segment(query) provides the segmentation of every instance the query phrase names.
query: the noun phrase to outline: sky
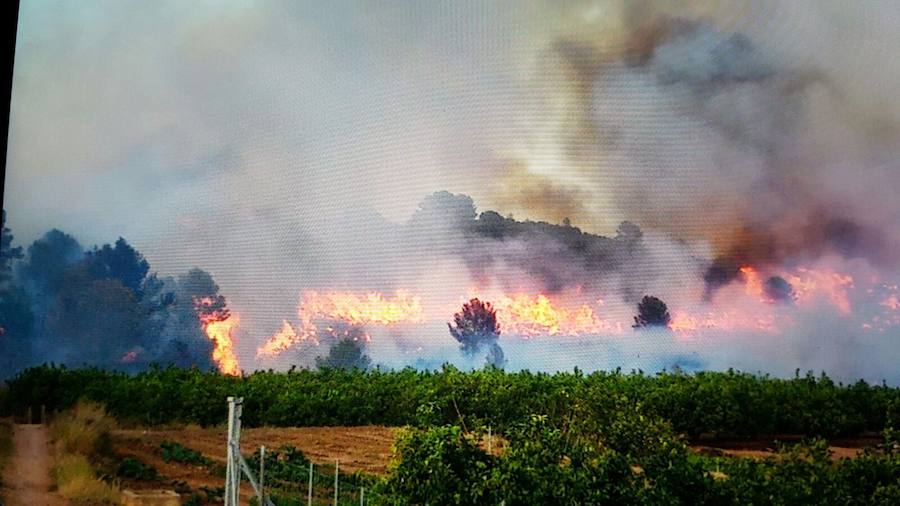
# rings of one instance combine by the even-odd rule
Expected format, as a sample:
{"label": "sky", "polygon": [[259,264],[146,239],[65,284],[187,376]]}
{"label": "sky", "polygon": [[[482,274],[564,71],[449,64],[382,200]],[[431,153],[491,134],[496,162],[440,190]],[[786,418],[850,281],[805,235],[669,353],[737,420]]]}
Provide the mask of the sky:
{"label": "sky", "polygon": [[[897,174],[900,67],[895,57],[900,8],[890,1],[674,2],[663,7],[643,2],[605,1],[444,2],[144,1],[82,1],[34,0],[21,5],[12,98],[4,207],[18,244],[28,244],[51,228],[63,229],[88,246],[126,237],[162,275],[176,275],[196,266],[211,272],[242,319],[244,335],[237,348],[246,357],[296,309],[299,291],[333,284],[364,288],[421,284],[422,271],[409,274],[401,265],[418,254],[413,247],[393,252],[391,235],[430,193],[443,190],[471,195],[479,209],[558,223],[565,217],[588,232],[610,235],[627,219],[664,238],[667,251],[688,240],[694,255],[713,255],[720,241],[709,232],[746,219],[787,221],[785,211],[763,216],[743,194],[776,169],[803,181],[799,191],[764,208],[801,207],[835,203],[895,244],[900,226]],[[737,32],[755,47],[746,67],[771,69],[775,79],[725,92],[704,90],[695,82],[715,82],[704,61],[688,61]],[[692,46],[669,45],[650,62],[634,63],[659,17],[705,24]],[[686,69],[684,86],[673,91],[648,78]],[[673,253],[666,268],[682,276],[694,266],[681,253]],[[880,273],[897,274],[896,262],[872,262]],[[432,272],[427,287],[443,277]]]}

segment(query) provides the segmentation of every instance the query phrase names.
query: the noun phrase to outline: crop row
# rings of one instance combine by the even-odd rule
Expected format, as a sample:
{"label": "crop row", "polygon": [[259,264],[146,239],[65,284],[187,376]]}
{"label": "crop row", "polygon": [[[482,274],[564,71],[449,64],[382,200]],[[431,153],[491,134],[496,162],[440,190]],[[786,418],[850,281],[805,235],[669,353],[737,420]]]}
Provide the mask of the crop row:
{"label": "crop row", "polygon": [[678,432],[693,436],[701,434],[740,436],[786,433],[828,437],[900,427],[900,388],[858,382],[848,385],[837,384],[825,376],[801,375],[786,379],[737,372],[663,373],[652,375],[614,371],[585,374],[578,371],[550,374],[489,369],[466,372],[447,366],[438,371],[401,370],[397,371],[295,370],[287,372],[257,372],[237,378],[193,369],[159,368],[132,375],[100,370],[44,366],[25,370],[11,380],[0,398],[0,414],[19,414],[42,405],[49,411],[66,409],[83,397],[103,404],[119,419],[147,425],[177,422],[217,425],[226,420],[226,396],[240,396],[245,399],[243,420],[246,426],[399,425],[428,426],[462,424],[471,427],[489,424],[500,430],[539,414],[557,422],[575,418],[602,422],[620,410],[633,408],[668,422]]}

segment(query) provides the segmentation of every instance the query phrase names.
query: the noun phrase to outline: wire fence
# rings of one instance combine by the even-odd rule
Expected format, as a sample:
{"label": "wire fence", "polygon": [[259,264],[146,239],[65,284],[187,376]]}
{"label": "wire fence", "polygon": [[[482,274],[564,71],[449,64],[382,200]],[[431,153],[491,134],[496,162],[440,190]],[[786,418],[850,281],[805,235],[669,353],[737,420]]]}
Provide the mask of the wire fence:
{"label": "wire fence", "polygon": [[[298,480],[266,479],[264,484],[267,496],[275,506],[321,506],[332,505],[345,506],[366,505],[379,502],[379,495],[368,486],[360,482],[356,475],[341,473],[340,462],[336,460],[335,464],[315,464],[311,462],[306,466],[306,479]],[[251,505],[258,506],[258,499],[252,498]]]}

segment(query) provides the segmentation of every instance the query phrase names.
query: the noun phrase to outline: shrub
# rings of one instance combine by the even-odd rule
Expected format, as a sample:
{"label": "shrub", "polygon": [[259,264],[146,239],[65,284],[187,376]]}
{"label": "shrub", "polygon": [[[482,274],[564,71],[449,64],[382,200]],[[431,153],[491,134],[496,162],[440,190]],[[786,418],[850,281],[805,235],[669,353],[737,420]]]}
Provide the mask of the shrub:
{"label": "shrub", "polygon": [[76,503],[97,504],[117,504],[120,496],[118,489],[114,486],[98,479],[95,475],[90,463],[84,455],[74,454],[62,454],[57,458],[52,471],[55,484],[60,495]]}

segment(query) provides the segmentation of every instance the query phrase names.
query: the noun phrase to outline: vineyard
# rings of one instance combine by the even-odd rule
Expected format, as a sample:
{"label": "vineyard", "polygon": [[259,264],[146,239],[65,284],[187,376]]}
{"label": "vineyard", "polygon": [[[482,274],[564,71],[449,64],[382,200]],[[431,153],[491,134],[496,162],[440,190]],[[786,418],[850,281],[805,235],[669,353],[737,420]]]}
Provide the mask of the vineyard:
{"label": "vineyard", "polygon": [[[85,399],[104,405],[124,429],[114,432],[113,456],[104,457],[106,476],[133,486],[173,486],[196,504],[215,504],[220,500],[226,395],[245,397],[244,422],[249,428],[244,453],[253,466],[259,463],[258,445],[265,444],[273,451],[266,458],[275,504],[306,504],[308,464],[316,461],[313,497],[321,505],[331,501],[330,463],[342,459],[349,467],[340,469],[341,503],[358,504],[364,487],[366,504],[897,504],[900,499],[900,448],[895,427],[900,426],[900,390],[884,385],[836,384],[824,376],[804,375],[781,379],[735,372],[673,373],[507,373],[495,368],[466,372],[447,367],[440,371],[387,371],[295,370],[285,373],[263,372],[235,377],[178,368],[156,369],[135,375],[48,366],[26,370],[10,381],[1,403],[5,415],[21,416],[29,407],[42,405],[51,412],[65,410]],[[750,456],[703,446],[724,438],[750,442],[768,438],[784,442]],[[842,438],[867,442],[864,447],[837,455],[833,442]]]}

